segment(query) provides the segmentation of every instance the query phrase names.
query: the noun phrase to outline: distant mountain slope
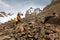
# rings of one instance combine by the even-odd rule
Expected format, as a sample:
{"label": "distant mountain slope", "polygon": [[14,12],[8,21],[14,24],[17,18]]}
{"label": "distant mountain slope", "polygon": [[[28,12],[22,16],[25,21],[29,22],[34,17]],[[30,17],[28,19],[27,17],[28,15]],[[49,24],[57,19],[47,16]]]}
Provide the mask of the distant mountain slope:
{"label": "distant mountain slope", "polygon": [[43,11],[39,8],[35,8],[35,9],[31,7],[26,11],[25,17],[27,17],[32,15],[36,15],[42,12]]}
{"label": "distant mountain slope", "polygon": [[3,11],[0,10],[0,24],[6,22],[12,18],[10,17],[14,14],[8,13],[7,13]]}
{"label": "distant mountain slope", "polygon": [[0,17],[7,17],[12,15],[12,14],[4,12],[5,11],[0,11]]}

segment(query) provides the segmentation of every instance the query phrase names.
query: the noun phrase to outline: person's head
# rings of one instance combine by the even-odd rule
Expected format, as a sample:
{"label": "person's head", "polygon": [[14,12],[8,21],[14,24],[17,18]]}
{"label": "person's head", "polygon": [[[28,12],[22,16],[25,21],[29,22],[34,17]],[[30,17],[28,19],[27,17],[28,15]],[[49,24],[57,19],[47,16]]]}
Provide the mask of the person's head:
{"label": "person's head", "polygon": [[18,16],[20,16],[19,12],[17,15]]}

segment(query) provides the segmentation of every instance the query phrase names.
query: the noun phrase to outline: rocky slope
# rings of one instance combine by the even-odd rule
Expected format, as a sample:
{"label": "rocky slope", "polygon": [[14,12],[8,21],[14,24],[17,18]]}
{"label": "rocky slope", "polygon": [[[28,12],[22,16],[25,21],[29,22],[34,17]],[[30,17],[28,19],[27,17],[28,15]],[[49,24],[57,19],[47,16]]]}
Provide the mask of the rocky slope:
{"label": "rocky slope", "polygon": [[[27,19],[26,18],[22,19],[20,26],[21,27],[25,30],[20,31],[18,28],[18,30],[14,30],[16,29],[15,23],[12,21],[6,22],[5,24],[1,24],[0,27],[0,40],[60,40],[60,25],[48,23],[41,23],[40,19],[36,16],[33,17],[33,15],[31,18]],[[54,19],[53,17],[52,19]],[[37,21],[37,19],[38,19],[38,20]]]}
{"label": "rocky slope", "polygon": [[[60,7],[59,7],[60,6],[59,3],[53,5],[44,9],[43,12],[40,13],[36,15],[29,14],[30,16],[26,15],[27,17],[23,18],[21,22],[19,29],[21,27],[22,29],[21,30],[18,29],[18,30],[15,30],[16,27],[15,24],[12,19],[12,21],[6,22],[5,24],[2,24],[0,25],[0,40],[60,40],[60,21],[59,20],[60,20],[60,17],[59,17],[60,15],[57,14],[60,14],[60,12],[59,11],[60,9],[59,9]],[[56,14],[53,14],[55,12]],[[48,10],[47,8],[49,8]],[[55,11],[54,11],[55,10]],[[24,29],[24,30],[23,30]]]}
{"label": "rocky slope", "polygon": [[33,9],[32,7],[26,11],[25,17],[29,17],[30,16],[31,18],[32,15],[36,15],[42,12],[43,11],[39,8],[37,8]]}
{"label": "rocky slope", "polygon": [[46,5],[48,6],[44,8],[44,13],[43,11],[44,15],[47,14],[48,15],[49,14],[56,13],[56,15],[60,15],[60,0],[52,0],[51,4],[50,5]]}

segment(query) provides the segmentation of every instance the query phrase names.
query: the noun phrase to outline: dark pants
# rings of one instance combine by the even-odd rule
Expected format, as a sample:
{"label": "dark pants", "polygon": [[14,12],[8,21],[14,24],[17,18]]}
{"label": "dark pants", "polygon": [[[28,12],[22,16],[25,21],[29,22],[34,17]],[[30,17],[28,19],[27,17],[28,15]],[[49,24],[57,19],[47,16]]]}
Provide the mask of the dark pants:
{"label": "dark pants", "polygon": [[17,26],[18,23],[19,25],[21,21],[19,19],[16,23]]}

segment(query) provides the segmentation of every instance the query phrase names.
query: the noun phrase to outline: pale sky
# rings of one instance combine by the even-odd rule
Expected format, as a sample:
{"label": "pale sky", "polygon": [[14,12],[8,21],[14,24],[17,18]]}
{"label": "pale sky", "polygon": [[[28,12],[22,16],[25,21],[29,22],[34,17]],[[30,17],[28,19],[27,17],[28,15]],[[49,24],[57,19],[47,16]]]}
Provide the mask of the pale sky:
{"label": "pale sky", "polygon": [[26,11],[27,10],[31,7],[35,8],[39,8],[43,10],[43,9],[45,6],[50,4],[51,2],[51,0],[0,0],[0,10],[2,10],[8,13],[14,13],[14,15],[8,17],[0,18],[0,22],[4,23],[5,22],[6,22],[12,18],[13,18],[17,15],[15,14],[21,11],[24,15]]}
{"label": "pale sky", "polygon": [[0,10],[4,10],[4,11],[12,13],[16,13],[21,11],[23,13],[27,12],[25,11],[27,10],[31,7],[35,8],[39,8],[42,9],[47,5],[51,3],[51,0],[0,0]]}

